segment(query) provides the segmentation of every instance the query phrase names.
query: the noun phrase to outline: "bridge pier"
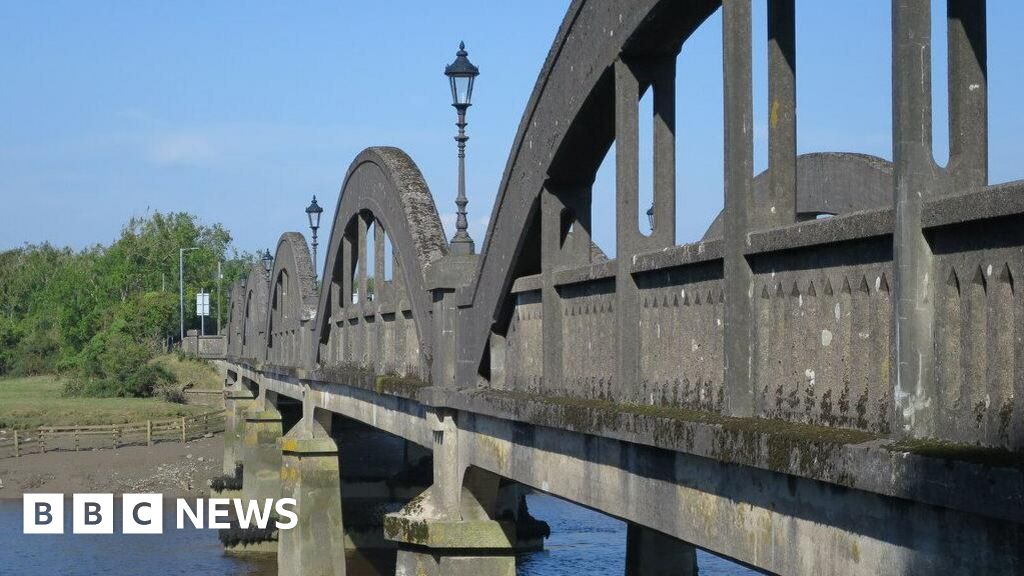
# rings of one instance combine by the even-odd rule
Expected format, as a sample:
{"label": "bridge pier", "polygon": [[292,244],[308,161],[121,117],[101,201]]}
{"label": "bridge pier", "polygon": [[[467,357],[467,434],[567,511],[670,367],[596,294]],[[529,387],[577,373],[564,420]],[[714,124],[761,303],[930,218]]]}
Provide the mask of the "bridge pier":
{"label": "bridge pier", "polygon": [[263,391],[261,395],[245,413],[245,432],[243,441],[244,471],[242,489],[244,499],[249,500],[277,499],[281,492],[280,476],[281,472],[281,452],[277,443],[282,435],[282,415],[276,404],[276,393]]}
{"label": "bridge pier", "polygon": [[691,544],[631,522],[627,528],[627,542],[625,575],[630,576],[696,576],[698,572],[695,547]]}
{"label": "bridge pier", "polygon": [[399,511],[385,516],[385,537],[398,543],[395,575],[400,576],[515,576],[514,548],[516,543],[515,524],[510,520],[495,520],[499,508],[501,477],[477,468],[469,469],[459,462],[458,433],[454,412],[442,409],[427,412],[427,418],[432,427],[434,446],[434,484]]}
{"label": "bridge pier", "polygon": [[253,403],[255,396],[247,386],[237,379],[225,388],[225,423],[223,473],[228,476],[235,476],[237,466],[243,463],[243,445],[245,430],[245,417],[246,413]]}
{"label": "bridge pier", "polygon": [[346,575],[345,538],[342,519],[341,478],[337,445],[331,435],[331,414],[307,407],[302,420],[280,440],[282,465],[280,471],[281,497],[296,499],[297,524],[293,528],[279,531],[278,548],[278,575],[285,576],[314,574],[320,576],[342,576]]}

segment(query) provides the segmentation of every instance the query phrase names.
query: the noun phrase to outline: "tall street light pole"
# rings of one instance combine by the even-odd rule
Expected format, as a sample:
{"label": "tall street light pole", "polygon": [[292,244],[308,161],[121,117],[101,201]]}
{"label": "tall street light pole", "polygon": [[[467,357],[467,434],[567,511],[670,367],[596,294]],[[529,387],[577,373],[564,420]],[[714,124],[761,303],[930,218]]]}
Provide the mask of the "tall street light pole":
{"label": "tall street light pole", "polygon": [[320,207],[314,194],[311,204],[305,209],[309,222],[312,233],[312,261],[314,280],[317,280],[317,250],[318,244],[317,233],[319,226],[320,217],[323,211],[323,207]]}
{"label": "tall street light pole", "polygon": [[180,341],[183,342],[184,338],[184,264],[184,252],[200,249],[197,247],[191,247],[189,248],[179,248],[179,312],[180,334]]}
{"label": "tall street light pole", "polygon": [[221,282],[223,277],[222,268],[222,262],[218,260],[217,277],[217,309],[218,313],[217,318],[217,335],[221,335]]}
{"label": "tall street light pole", "polygon": [[471,106],[471,97],[475,79],[479,74],[479,69],[468,60],[468,53],[463,42],[460,42],[455,61],[445,67],[445,75],[449,78],[452,95],[452,105],[457,111],[457,120],[458,134],[455,138],[458,148],[458,183],[456,232],[450,243],[450,251],[454,254],[473,254],[475,250],[474,242],[468,232],[468,222],[466,208],[468,202],[465,190],[465,146],[469,138],[465,133],[467,109]]}

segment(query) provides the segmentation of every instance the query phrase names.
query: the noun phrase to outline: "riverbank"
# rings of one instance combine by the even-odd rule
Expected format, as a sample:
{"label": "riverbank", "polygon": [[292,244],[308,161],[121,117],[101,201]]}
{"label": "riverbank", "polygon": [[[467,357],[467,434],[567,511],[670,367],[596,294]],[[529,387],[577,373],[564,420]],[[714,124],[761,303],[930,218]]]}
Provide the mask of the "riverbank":
{"label": "riverbank", "polygon": [[0,499],[20,499],[24,492],[65,493],[85,492],[98,493],[161,493],[167,497],[199,497],[208,492],[208,479],[222,474],[223,442],[221,434],[208,438],[202,438],[185,443],[171,442],[158,443],[152,446],[129,446],[116,449],[105,449],[77,452],[49,452],[42,454],[30,454],[17,458],[0,459]]}
{"label": "riverbank", "polygon": [[[158,396],[146,398],[130,398],[69,397],[62,394],[67,379],[58,375],[41,375],[28,377],[0,378],[0,439],[11,432],[2,429],[30,430],[42,426],[105,425],[188,416],[210,411],[212,405],[172,403]],[[155,357],[151,362],[173,374],[177,382],[176,387],[194,392],[222,391],[222,378],[209,363],[190,359],[180,359],[171,353]]]}

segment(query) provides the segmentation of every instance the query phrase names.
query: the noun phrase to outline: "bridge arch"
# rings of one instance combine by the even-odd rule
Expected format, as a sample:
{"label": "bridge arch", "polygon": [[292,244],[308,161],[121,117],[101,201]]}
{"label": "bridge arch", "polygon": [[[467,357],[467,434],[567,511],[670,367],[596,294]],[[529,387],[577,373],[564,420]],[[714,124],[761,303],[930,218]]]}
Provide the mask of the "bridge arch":
{"label": "bridge arch", "polygon": [[262,362],[265,358],[266,340],[266,317],[269,298],[269,288],[268,275],[261,263],[254,263],[250,268],[245,281],[242,293],[244,299],[240,316],[241,330],[240,357],[251,362]]}
{"label": "bridge arch", "polygon": [[232,284],[230,291],[230,306],[228,314],[227,331],[227,353],[229,357],[240,357],[242,349],[242,337],[243,321],[245,298],[244,299],[246,280],[240,280]]}
{"label": "bridge arch", "polygon": [[[944,169],[931,160],[912,170],[917,155],[894,148],[895,163],[864,155],[830,152],[796,156],[795,48],[793,2],[772,2],[776,15],[768,19],[769,90],[773,119],[768,141],[768,170],[755,177],[753,170],[752,18],[750,2],[639,0],[622,6],[585,0],[574,0],[565,16],[522,118],[497,195],[476,273],[457,303],[461,308],[456,381],[460,387],[482,386],[644,404],[666,403],[738,416],[756,416],[829,423],[885,434],[908,413],[896,374],[910,364],[890,363],[889,341],[896,321],[919,323],[913,346],[930,355],[931,323],[898,315],[893,250],[911,250],[896,240],[893,198],[916,203],[927,194],[899,192],[900,174],[929,174],[914,184],[935,196],[985,186],[983,147],[955,146],[964,156]],[[675,61],[684,42],[718,9],[722,9],[725,209],[699,243],[675,244]],[[616,253],[607,260],[591,241],[592,187],[598,168],[615,142]],[[650,89],[653,97],[653,229],[648,236],[638,227],[639,206],[639,100]],[[912,119],[930,114],[930,103],[894,91],[894,125],[909,133],[921,129]],[[985,116],[979,97],[960,95],[952,122],[965,132],[950,139],[968,140],[984,132],[984,123],[969,125],[971,115]],[[834,330],[849,331],[861,309],[875,310],[873,348],[831,339]],[[776,350],[779,331],[818,337],[827,353]],[[866,416],[833,415],[834,399],[851,396],[849,381],[857,381],[859,405],[872,407]],[[797,396],[800,380],[814,382],[816,393],[811,409],[777,409]],[[816,321],[786,324],[787,310],[806,302]],[[894,54],[894,83],[907,81],[900,69],[917,64],[911,53]],[[894,29],[894,51],[900,35],[921,37],[921,22],[908,20]],[[830,366],[823,356],[858,357],[855,366]],[[960,86],[972,72],[951,65],[949,74]],[[756,381],[785,380],[792,389],[766,388]],[[962,44],[958,58],[973,62],[972,45]],[[826,308],[841,326],[824,326]],[[817,214],[844,216],[810,223]],[[792,364],[780,371],[776,358]],[[836,250],[840,241],[856,249]],[[976,16],[962,25],[978,27]]]}
{"label": "bridge arch", "polygon": [[273,268],[270,278],[266,334],[266,362],[276,365],[307,367],[309,358],[308,350],[312,344],[317,308],[318,295],[309,248],[303,235],[296,232],[287,232],[281,236],[276,249]]}
{"label": "bridge arch", "polygon": [[[469,358],[460,366],[463,371],[475,369],[489,378],[490,364],[497,360],[487,346],[493,331],[503,343],[515,318],[510,297],[515,279],[540,274],[543,270],[595,264],[605,259],[591,240],[591,188],[601,163],[616,138],[616,109],[629,108],[616,100],[632,98],[633,121],[640,94],[656,84],[655,113],[668,112],[674,97],[674,61],[682,44],[722,3],[712,0],[684,3],[654,0],[633,2],[628,10],[613,5],[577,0],[569,7],[522,117],[496,198],[478,268],[462,305],[473,307],[459,331]],[[674,223],[646,238],[637,230],[617,234],[618,253],[623,256],[652,244],[669,245],[674,242]],[[658,197],[659,211],[674,210],[674,190],[663,185]],[[636,198],[617,202],[617,212],[634,210],[619,219],[636,224]],[[619,179],[630,170],[635,170],[636,160],[619,152],[617,171]],[[463,384],[477,381],[476,374],[460,373],[457,379]],[[632,84],[624,95],[622,88],[624,75]],[[547,227],[543,224],[545,212],[549,214]],[[559,243],[558,249],[541,248]]]}
{"label": "bridge arch", "polygon": [[[338,200],[324,270],[324,286],[319,297],[318,342],[315,362],[325,367],[355,365],[374,368],[376,372],[427,375],[431,359],[431,298],[427,291],[428,267],[448,253],[447,243],[436,207],[418,167],[403,151],[392,147],[371,147],[359,154],[349,167]],[[394,266],[391,280],[385,280],[385,244],[390,244]],[[368,261],[371,249],[374,255],[373,285],[369,282]],[[417,359],[410,365],[408,358]],[[375,233],[369,238],[371,227]]]}

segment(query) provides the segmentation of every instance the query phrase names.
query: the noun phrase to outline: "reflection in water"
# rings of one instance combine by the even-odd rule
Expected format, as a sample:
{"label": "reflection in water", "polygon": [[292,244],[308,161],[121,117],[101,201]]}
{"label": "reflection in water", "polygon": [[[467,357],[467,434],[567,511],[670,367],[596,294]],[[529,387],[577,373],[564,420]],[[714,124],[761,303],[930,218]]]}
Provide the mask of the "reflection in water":
{"label": "reflection in water", "polygon": [[[71,535],[70,501],[66,503],[65,535],[22,535],[22,505],[20,500],[0,501],[0,576],[66,575],[71,576],[158,574],[162,576],[183,575],[276,576],[276,559],[255,557],[237,558],[224,555],[215,531],[191,529],[178,530],[171,528],[175,523],[173,501],[165,502],[164,535],[120,535],[120,509],[115,518],[115,535]],[[527,497],[531,515],[549,523],[552,531],[543,551],[523,554],[517,558],[517,573],[522,576],[621,575],[624,571],[626,526],[623,522],[546,495],[536,494]],[[754,572],[698,550],[698,560],[701,576],[741,576]],[[353,570],[355,563],[350,561],[348,576],[371,576],[370,572]]]}
{"label": "reflection in water", "polygon": [[71,533],[71,500],[65,502],[65,533],[61,535],[23,535],[21,499],[0,501],[0,575],[7,576],[73,576],[158,574],[162,576],[189,575],[276,576],[276,563],[237,559],[224,555],[215,530],[175,529],[174,500],[166,500],[164,504],[164,533],[159,535],[121,535],[120,500],[116,498],[115,533],[111,535],[84,535]]}
{"label": "reflection in water", "polygon": [[[548,495],[534,494],[527,497],[530,514],[549,523],[552,535],[545,543],[545,551],[520,555],[517,562],[517,575],[522,576],[557,576],[594,575],[621,576],[625,569],[626,523]],[[751,575],[757,573],[698,549],[697,555],[700,576],[732,576]]]}

